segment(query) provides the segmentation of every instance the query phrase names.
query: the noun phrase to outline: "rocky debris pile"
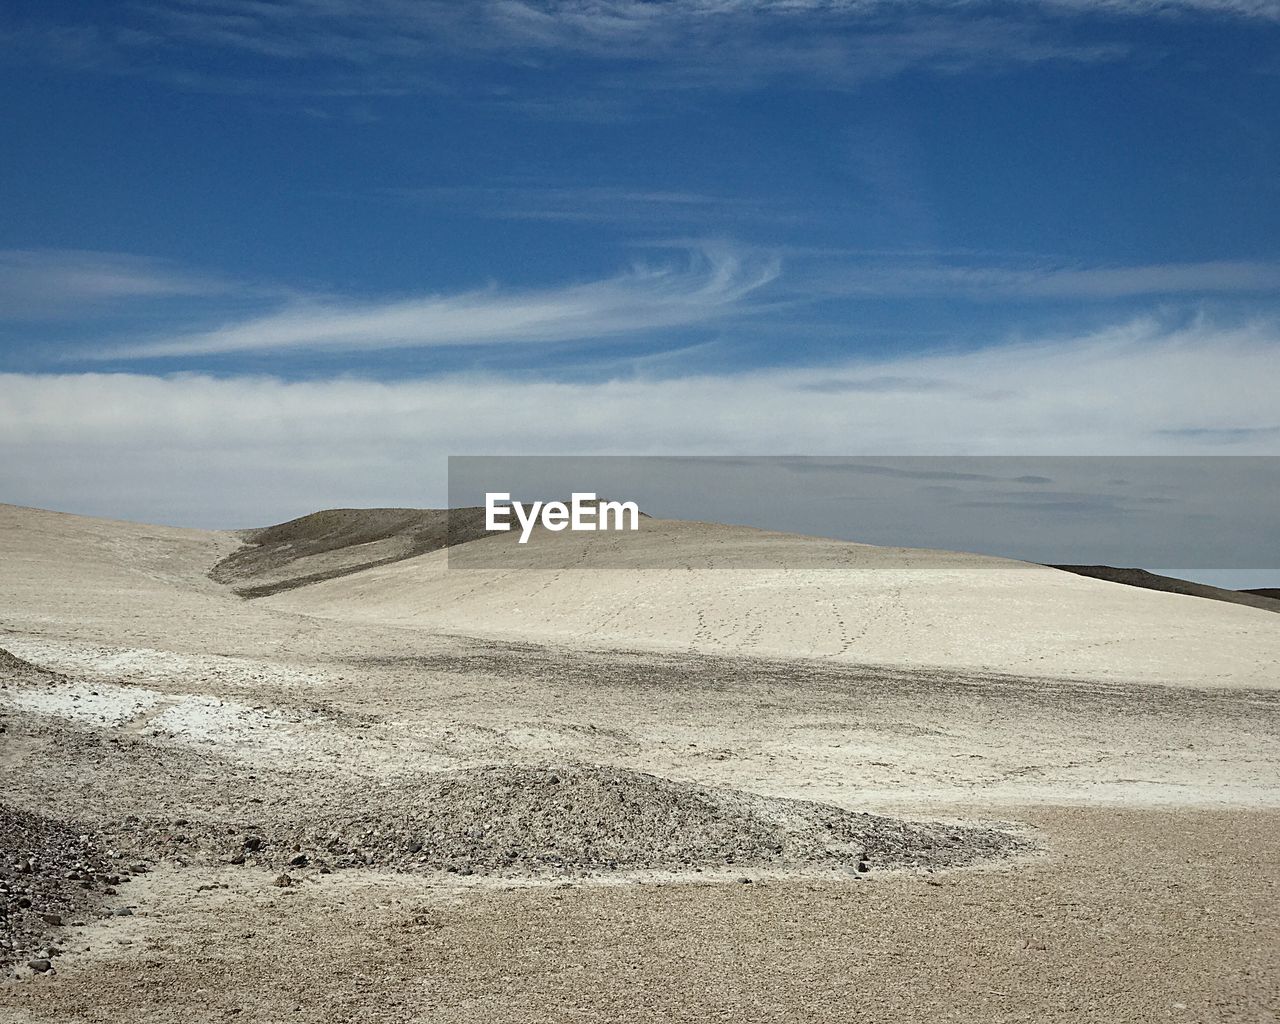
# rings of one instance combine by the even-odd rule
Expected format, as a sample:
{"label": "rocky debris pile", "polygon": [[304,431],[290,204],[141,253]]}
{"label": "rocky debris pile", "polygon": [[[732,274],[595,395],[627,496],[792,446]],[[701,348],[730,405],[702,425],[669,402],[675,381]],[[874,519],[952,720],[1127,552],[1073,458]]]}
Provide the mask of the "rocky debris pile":
{"label": "rocky debris pile", "polygon": [[53,969],[55,959],[61,952],[57,939],[63,929],[100,913],[102,908],[136,872],[147,869],[143,864],[129,864],[120,853],[108,850],[102,837],[96,830],[0,804],[0,970],[27,963],[37,974]]}
{"label": "rocky debris pile", "polygon": [[68,678],[59,673],[44,669],[0,647],[0,681],[32,682],[49,682],[64,681]]}
{"label": "rocky debris pile", "polygon": [[856,812],[814,802],[769,798],[734,790],[708,788],[614,767],[567,763],[559,766],[492,766],[439,773],[396,795],[386,807],[330,811],[297,827],[248,836],[232,858],[296,869],[372,865],[402,870],[528,876],[596,874],[627,870],[843,870],[853,875],[891,868],[948,868],[1027,851],[1031,844],[1022,837],[994,828],[920,823]]}

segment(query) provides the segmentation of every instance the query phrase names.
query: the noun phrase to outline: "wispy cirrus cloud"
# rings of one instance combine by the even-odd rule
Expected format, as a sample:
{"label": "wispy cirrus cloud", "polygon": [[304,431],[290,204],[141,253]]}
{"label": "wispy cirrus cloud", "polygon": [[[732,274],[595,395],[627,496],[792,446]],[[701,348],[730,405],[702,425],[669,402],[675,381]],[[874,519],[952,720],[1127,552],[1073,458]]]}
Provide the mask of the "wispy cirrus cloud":
{"label": "wispy cirrus cloud", "polygon": [[[881,43],[913,39],[920,58],[952,48],[952,43],[929,32],[961,25],[947,17],[975,18],[986,31],[1043,13],[1127,16],[1209,15],[1280,21],[1278,0],[1035,0],[1012,7],[987,0],[484,0],[465,4],[428,0],[409,5],[396,0],[280,0],[268,4],[250,0],[156,0],[145,9],[153,32],[216,47],[232,48],[276,58],[327,58],[353,63],[419,55],[442,46],[489,54],[533,52],[571,53],[594,58],[644,59],[711,49],[714,40],[734,51],[737,40],[756,34],[772,40],[778,54],[799,53],[787,45],[809,35],[833,48],[832,30],[883,32]],[[901,36],[887,30],[916,18],[924,32]],[[993,51],[1003,42],[997,31],[991,42]],[[778,38],[779,29],[795,33],[791,39]],[[822,55],[820,47],[811,47],[810,56]]]}
{"label": "wispy cirrus cloud", "polygon": [[1023,260],[1016,263],[958,257],[898,255],[846,262],[824,253],[820,264],[803,276],[805,287],[816,293],[857,297],[956,296],[982,300],[993,299],[1053,300],[1058,299],[1113,299],[1143,296],[1263,295],[1280,293],[1280,264],[1262,261],[1230,260],[1119,266],[1056,265],[1046,260]]}
{"label": "wispy cirrus cloud", "polygon": [[173,264],[120,253],[74,250],[0,250],[0,317],[19,319],[47,319],[80,316],[94,310],[142,301],[181,298],[206,298],[244,291],[244,285],[216,275],[197,272]]}
{"label": "wispy cirrus cloud", "polygon": [[[234,354],[346,353],[532,343],[574,343],[717,326],[730,347],[734,322],[754,335],[785,327],[800,309],[833,300],[901,303],[938,298],[959,303],[1016,302],[1021,305],[1071,300],[1093,302],[1154,297],[1188,303],[1215,296],[1231,297],[1246,315],[1280,293],[1280,265],[1249,260],[1128,266],[1060,266],[1036,258],[1002,259],[974,254],[850,254],[835,250],[773,249],[691,239],[638,246],[645,251],[680,249],[681,257],[640,262],[610,277],[530,288],[496,286],[445,293],[365,299],[235,285],[222,278],[126,257],[78,253],[0,254],[0,320],[51,319],[151,308],[167,301],[165,323],[194,325],[148,336],[135,332],[128,341],[104,339],[92,349],[63,349],[63,356],[96,360],[177,359]],[[815,390],[832,394],[940,391],[952,385],[918,373],[853,380],[837,376],[810,385]],[[847,325],[845,334],[856,337],[856,325]],[[196,328],[212,319],[220,326]]]}
{"label": "wispy cirrus cloud", "polygon": [[[911,69],[956,73],[1051,63],[1091,63],[1121,59],[1133,51],[1133,41],[1095,26],[1083,31],[1075,14],[1120,19],[1191,16],[1280,23],[1280,0],[1034,0],[1016,5],[978,0],[479,0],[470,3],[388,0],[153,0],[71,20],[33,17],[0,34],[0,43],[23,60],[37,54],[71,67],[159,78],[175,86],[204,90],[349,97],[430,92],[552,111],[545,74],[575,60],[596,85],[589,110],[561,114],[591,117],[607,93],[698,88],[739,91],[783,81],[847,89]],[[497,63],[518,70],[520,85],[477,79],[475,69]]]}
{"label": "wispy cirrus cloud", "polygon": [[729,245],[708,245],[690,254],[684,263],[634,265],[629,271],[606,279],[537,290],[490,289],[381,302],[301,301],[274,313],[237,322],[209,331],[115,347],[98,353],[103,358],[164,358],[228,353],[306,351],[351,352],[507,343],[572,341],[703,324],[741,312],[745,299],[778,276],[779,263],[766,255],[741,252]]}
{"label": "wispy cirrus cloud", "polygon": [[728,220],[770,223],[799,223],[804,219],[798,211],[762,197],[719,194],[683,189],[635,185],[608,184],[558,185],[514,182],[487,186],[460,186],[402,187],[385,190],[389,198],[421,206],[467,208],[477,215],[492,219],[648,226],[658,222],[668,228]]}

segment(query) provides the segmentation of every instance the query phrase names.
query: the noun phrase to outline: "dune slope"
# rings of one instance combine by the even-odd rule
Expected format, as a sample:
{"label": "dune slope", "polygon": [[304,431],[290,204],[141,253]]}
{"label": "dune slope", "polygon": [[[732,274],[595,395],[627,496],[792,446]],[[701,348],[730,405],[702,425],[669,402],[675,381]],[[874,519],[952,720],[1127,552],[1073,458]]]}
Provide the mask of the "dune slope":
{"label": "dune slope", "polygon": [[272,608],[357,622],[578,645],[811,658],[906,667],[932,667],[1185,685],[1275,687],[1280,681],[1280,628],[1266,611],[1126,587],[1033,564],[954,552],[879,547],[702,523],[648,520],[639,534],[544,534],[518,552],[510,535],[473,541],[452,567],[446,550],[369,569],[266,599]]}

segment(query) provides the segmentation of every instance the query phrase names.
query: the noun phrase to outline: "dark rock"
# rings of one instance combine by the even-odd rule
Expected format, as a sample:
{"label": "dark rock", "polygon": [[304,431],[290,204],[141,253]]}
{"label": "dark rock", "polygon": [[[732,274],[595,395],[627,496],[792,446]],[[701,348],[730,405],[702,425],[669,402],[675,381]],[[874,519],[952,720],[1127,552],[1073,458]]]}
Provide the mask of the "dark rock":
{"label": "dark rock", "polygon": [[308,863],[308,856],[304,853],[299,853],[289,859],[288,866],[293,867],[305,867]]}
{"label": "dark rock", "polygon": [[276,878],[273,884],[277,887],[285,888],[290,887],[293,883],[293,879],[287,873],[283,873]]}
{"label": "dark rock", "polygon": [[34,971],[38,973],[44,973],[52,970],[52,965],[51,960],[44,958],[30,960],[27,965]]}

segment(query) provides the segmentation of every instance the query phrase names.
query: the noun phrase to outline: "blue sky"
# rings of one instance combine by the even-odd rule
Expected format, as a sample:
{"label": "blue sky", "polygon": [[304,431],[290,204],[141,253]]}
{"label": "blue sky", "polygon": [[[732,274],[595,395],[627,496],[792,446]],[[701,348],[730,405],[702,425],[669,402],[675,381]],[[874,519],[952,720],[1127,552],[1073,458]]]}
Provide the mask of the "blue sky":
{"label": "blue sky", "polygon": [[9,464],[6,500],[181,522],[261,521],[318,504],[428,504],[442,499],[444,456],[466,452],[1273,454],[1280,443],[1280,173],[1280,2],[1271,0],[1054,0],[991,4],[959,0],[502,0],[442,3],[384,0],[144,0],[116,3],[9,3],[0,17],[5,133],[0,265],[0,456]]}

